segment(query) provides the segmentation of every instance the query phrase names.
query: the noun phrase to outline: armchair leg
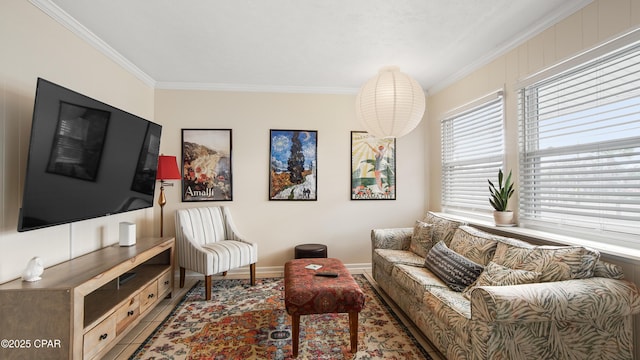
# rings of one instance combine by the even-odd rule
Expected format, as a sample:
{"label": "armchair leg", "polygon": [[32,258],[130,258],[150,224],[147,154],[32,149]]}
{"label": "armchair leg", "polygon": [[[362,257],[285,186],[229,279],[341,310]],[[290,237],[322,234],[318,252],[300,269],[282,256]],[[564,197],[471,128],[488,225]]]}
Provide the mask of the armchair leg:
{"label": "armchair leg", "polygon": [[256,263],[252,263],[251,265],[250,263],[250,281],[252,286],[255,286],[256,282],[256,275],[255,273]]}
{"label": "armchair leg", "polygon": [[182,288],[184,287],[185,279],[185,269],[184,267],[180,267],[179,278],[179,284],[180,288]]}
{"label": "armchair leg", "polygon": [[206,275],[205,278],[205,298],[207,301],[211,300],[212,282],[212,276],[210,275]]}

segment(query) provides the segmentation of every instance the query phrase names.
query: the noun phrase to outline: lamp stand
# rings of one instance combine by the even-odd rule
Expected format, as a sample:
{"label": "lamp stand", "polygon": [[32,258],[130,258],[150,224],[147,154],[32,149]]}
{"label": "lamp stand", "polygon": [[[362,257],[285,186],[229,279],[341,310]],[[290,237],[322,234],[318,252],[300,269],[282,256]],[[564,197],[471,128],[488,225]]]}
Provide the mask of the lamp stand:
{"label": "lamp stand", "polygon": [[160,218],[160,237],[163,237],[163,217],[164,219],[163,213],[163,209],[166,203],[166,198],[164,192],[164,186],[163,182],[161,182],[160,193],[158,201],[158,205],[159,204],[161,209]]}

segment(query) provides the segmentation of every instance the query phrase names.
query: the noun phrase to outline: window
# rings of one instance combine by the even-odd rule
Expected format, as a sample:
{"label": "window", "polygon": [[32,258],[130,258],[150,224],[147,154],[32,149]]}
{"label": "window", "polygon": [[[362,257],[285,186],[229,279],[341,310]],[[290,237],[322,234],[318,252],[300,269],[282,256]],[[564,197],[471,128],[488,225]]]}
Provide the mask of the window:
{"label": "window", "polygon": [[577,232],[620,239],[628,235],[640,235],[640,42],[602,53],[591,60],[521,88],[519,99],[520,116],[519,135],[520,157],[520,181],[519,185],[520,209],[519,218],[521,222],[532,227],[553,228],[555,232]]}
{"label": "window", "polygon": [[502,92],[497,92],[454,111],[442,121],[442,207],[444,211],[451,213],[458,213],[466,215],[489,215],[493,210],[490,205],[487,179],[497,178],[498,169],[502,168],[504,159],[503,102]]}

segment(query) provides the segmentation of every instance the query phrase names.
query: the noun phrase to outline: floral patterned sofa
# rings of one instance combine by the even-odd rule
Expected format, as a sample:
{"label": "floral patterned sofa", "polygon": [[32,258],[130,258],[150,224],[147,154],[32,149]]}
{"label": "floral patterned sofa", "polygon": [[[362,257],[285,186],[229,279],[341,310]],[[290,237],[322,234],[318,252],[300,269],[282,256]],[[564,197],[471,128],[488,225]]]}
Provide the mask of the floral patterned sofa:
{"label": "floral patterned sofa", "polygon": [[535,246],[523,241],[494,235],[432,213],[427,213],[424,219],[416,222],[415,228],[374,229],[371,234],[373,275],[378,284],[404,311],[447,359],[633,359],[632,314],[640,313],[640,297],[637,286],[624,279],[620,266],[601,261],[597,251],[577,246]]}

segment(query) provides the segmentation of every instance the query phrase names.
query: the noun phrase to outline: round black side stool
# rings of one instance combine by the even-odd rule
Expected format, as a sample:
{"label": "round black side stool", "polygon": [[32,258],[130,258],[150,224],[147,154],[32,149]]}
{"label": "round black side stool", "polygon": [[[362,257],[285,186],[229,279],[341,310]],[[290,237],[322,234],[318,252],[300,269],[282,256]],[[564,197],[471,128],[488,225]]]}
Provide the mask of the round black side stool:
{"label": "round black side stool", "polygon": [[308,258],[327,258],[327,246],[322,244],[302,244],[295,247],[295,259]]}

